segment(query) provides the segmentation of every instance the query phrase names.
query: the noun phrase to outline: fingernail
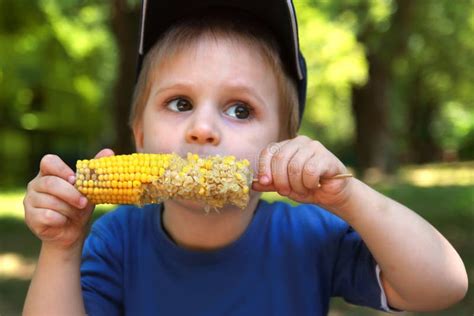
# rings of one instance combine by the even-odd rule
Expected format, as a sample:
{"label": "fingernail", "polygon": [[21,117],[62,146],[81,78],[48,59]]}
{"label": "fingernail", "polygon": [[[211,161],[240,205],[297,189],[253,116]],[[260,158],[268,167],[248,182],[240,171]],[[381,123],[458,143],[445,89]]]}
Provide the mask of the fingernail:
{"label": "fingernail", "polygon": [[76,176],[72,175],[70,176],[69,176],[67,180],[68,180],[69,183],[74,184],[75,182],[75,177]]}
{"label": "fingernail", "polygon": [[79,202],[79,208],[81,208],[81,209],[85,207],[87,204],[87,199],[84,197],[80,197]]}
{"label": "fingernail", "polygon": [[268,177],[269,176],[264,175],[260,177],[259,182],[264,185],[265,185],[269,184],[270,180]]}

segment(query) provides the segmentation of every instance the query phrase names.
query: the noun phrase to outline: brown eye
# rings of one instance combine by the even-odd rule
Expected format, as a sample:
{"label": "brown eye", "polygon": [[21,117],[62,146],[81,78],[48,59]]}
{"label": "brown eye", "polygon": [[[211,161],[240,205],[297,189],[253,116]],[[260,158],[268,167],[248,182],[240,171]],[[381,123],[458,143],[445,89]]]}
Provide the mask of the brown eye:
{"label": "brown eye", "polygon": [[226,111],[227,114],[238,119],[246,119],[250,117],[251,112],[250,108],[246,105],[242,103],[238,103],[228,108]]}
{"label": "brown eye", "polygon": [[189,111],[192,109],[192,105],[188,100],[181,98],[176,98],[168,103],[167,106],[170,110],[177,112],[180,112]]}

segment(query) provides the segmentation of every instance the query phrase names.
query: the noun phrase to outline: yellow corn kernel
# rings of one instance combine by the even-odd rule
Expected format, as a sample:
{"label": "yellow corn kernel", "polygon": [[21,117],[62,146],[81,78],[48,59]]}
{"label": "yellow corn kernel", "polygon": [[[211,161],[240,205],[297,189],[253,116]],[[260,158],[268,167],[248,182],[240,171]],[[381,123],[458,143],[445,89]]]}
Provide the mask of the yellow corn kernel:
{"label": "yellow corn kernel", "polygon": [[208,170],[210,170],[212,167],[212,161],[210,160],[206,160],[205,165],[204,163],[204,168]]}

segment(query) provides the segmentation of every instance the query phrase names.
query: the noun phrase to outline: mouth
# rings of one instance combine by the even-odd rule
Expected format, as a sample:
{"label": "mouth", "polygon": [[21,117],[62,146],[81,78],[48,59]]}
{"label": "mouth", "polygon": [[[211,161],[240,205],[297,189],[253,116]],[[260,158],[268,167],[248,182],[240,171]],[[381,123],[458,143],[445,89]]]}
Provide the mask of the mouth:
{"label": "mouth", "polygon": [[223,156],[227,156],[231,155],[235,156],[236,155],[229,153],[224,152],[226,151],[210,150],[201,148],[197,148],[193,149],[194,148],[190,148],[186,149],[180,149],[175,153],[184,158],[186,158],[188,154],[188,153],[195,154],[202,158],[207,158],[212,156],[216,156],[218,155],[222,157]]}

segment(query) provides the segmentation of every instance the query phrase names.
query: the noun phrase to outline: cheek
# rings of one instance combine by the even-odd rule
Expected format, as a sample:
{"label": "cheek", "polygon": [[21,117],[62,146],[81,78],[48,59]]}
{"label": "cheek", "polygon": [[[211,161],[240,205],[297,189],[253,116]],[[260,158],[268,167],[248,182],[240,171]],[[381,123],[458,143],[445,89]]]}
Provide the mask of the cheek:
{"label": "cheek", "polygon": [[144,141],[143,143],[144,151],[149,152],[154,152],[159,153],[166,152],[170,152],[174,151],[178,138],[179,133],[176,128],[172,129],[163,122],[149,121],[145,120],[144,129]]}
{"label": "cheek", "polygon": [[250,134],[245,138],[241,138],[235,141],[234,145],[238,143],[242,146],[240,151],[237,157],[248,159],[254,171],[257,172],[258,170],[260,155],[263,149],[267,147],[269,144],[278,142],[278,129],[274,127],[270,124],[261,129],[256,132]]}

